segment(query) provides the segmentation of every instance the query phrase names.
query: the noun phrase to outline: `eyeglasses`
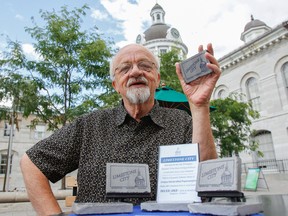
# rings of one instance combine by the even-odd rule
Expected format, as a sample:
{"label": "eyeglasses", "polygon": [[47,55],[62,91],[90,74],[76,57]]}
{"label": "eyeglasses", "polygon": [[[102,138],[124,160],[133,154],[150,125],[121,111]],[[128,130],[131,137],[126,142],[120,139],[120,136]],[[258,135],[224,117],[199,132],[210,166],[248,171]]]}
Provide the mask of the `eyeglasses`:
{"label": "eyeglasses", "polygon": [[[131,70],[132,70],[134,64],[131,63],[131,62],[121,63],[118,67],[115,68],[115,74],[117,73],[121,75],[125,75],[126,74]],[[151,62],[152,61],[148,61],[144,60],[146,61],[140,61],[136,63],[138,69],[145,72],[151,72],[153,69],[153,67],[156,67],[155,63]]]}

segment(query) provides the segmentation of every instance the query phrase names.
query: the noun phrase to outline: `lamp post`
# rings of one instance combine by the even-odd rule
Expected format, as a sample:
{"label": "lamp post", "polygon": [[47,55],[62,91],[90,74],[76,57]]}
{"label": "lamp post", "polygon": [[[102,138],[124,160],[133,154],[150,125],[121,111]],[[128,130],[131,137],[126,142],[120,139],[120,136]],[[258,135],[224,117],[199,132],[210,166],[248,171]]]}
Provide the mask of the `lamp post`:
{"label": "lamp post", "polygon": [[3,190],[5,192],[9,191],[9,184],[11,168],[11,164],[12,146],[13,142],[14,126],[14,115],[15,111],[14,108],[14,104],[13,102],[12,107],[11,124],[9,138],[8,144],[7,155],[6,170],[4,179]]}

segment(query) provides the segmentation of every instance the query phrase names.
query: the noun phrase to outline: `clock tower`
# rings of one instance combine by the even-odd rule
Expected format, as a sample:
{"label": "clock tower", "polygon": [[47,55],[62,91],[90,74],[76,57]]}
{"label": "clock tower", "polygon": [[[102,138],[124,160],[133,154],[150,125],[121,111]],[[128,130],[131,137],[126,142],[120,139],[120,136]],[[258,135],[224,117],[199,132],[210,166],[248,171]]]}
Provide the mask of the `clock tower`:
{"label": "clock tower", "polygon": [[173,49],[177,49],[180,51],[179,54],[181,59],[186,59],[188,51],[187,46],[183,42],[180,34],[178,30],[174,27],[165,23],[165,12],[161,6],[157,2],[152,9],[150,13],[152,24],[149,28],[142,33],[138,34],[136,38],[136,43],[141,44],[149,49],[157,56],[163,53],[169,52]]}

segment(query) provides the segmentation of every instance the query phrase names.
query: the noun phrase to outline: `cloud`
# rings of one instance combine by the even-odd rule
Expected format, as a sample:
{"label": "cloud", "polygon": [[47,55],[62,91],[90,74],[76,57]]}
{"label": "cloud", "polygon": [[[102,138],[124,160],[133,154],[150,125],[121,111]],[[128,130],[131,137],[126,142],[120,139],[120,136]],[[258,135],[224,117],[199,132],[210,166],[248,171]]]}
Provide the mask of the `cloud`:
{"label": "cloud", "polygon": [[17,20],[23,21],[24,19],[24,17],[22,15],[18,14],[16,14],[15,17]]}
{"label": "cloud", "polygon": [[105,13],[97,9],[93,8],[91,8],[91,13],[92,11],[91,16],[92,18],[98,20],[108,20],[108,14]]}
{"label": "cloud", "polygon": [[138,1],[138,5],[133,2],[126,0],[116,0],[118,1],[110,0],[101,0],[101,3],[105,8],[112,18],[117,21],[117,27],[121,29],[123,36],[125,40],[118,42],[117,45],[121,47],[129,43],[135,42],[137,34],[141,33],[145,30],[144,27],[146,21],[151,19],[150,16],[150,11],[155,3],[153,0]]}
{"label": "cloud", "polygon": [[22,48],[25,55],[32,60],[39,60],[41,59],[40,55],[36,53],[34,48],[32,44],[24,43],[23,45],[22,43]]}
{"label": "cloud", "polygon": [[[158,4],[161,5],[165,12],[165,20],[166,24],[171,25],[179,30],[182,39],[189,49],[188,57],[196,53],[200,44],[205,45],[211,41],[214,46],[216,57],[221,57],[243,44],[240,38],[245,26],[250,20],[251,13],[255,19],[259,19],[271,27],[274,27],[287,19],[288,4],[287,0],[277,0],[277,5],[274,1],[253,0],[234,0],[233,2],[229,0],[213,0],[199,1],[179,0],[175,1],[167,0],[157,0]],[[117,20],[117,25],[123,32],[124,40],[116,42],[119,47],[135,42],[137,34],[142,33],[152,24],[150,13],[152,7],[156,4],[156,0],[140,0],[136,1],[122,0],[101,0],[101,3],[113,19]],[[279,7],[281,4],[281,10]]]}

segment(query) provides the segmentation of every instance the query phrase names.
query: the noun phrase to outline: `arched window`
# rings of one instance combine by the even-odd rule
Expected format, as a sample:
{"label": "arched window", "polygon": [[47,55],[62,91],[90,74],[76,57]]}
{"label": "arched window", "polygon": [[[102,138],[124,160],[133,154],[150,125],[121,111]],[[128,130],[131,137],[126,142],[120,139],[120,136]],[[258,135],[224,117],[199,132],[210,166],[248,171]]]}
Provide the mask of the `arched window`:
{"label": "arched window", "polygon": [[221,99],[225,99],[227,96],[227,92],[223,89],[221,89],[218,93],[218,98]]}
{"label": "arched window", "polygon": [[259,166],[261,165],[265,165],[264,168],[270,169],[274,169],[278,166],[275,163],[275,159],[276,159],[275,155],[273,142],[272,137],[272,135],[270,131],[263,130],[261,131],[260,131],[255,135],[253,139],[259,144],[259,150],[265,155],[262,157],[258,157],[256,154],[256,161],[257,161]]}
{"label": "arched window", "polygon": [[281,69],[283,75],[284,83],[284,84],[288,91],[288,62],[287,62],[285,63],[284,63]]}
{"label": "arched window", "polygon": [[252,77],[250,77],[246,82],[247,93],[248,99],[252,104],[253,108],[258,111],[260,111],[260,98],[258,84],[256,78]]}
{"label": "arched window", "polygon": [[160,20],[160,14],[157,14],[157,20]]}

